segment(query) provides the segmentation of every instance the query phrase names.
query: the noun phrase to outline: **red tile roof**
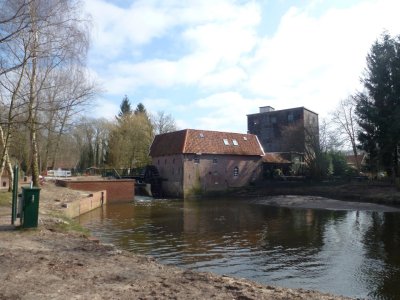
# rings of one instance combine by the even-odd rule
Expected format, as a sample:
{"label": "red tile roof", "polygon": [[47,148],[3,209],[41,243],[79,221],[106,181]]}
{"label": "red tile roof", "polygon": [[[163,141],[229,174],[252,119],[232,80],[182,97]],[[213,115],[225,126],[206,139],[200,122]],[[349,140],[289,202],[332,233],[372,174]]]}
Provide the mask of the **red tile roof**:
{"label": "red tile roof", "polygon": [[365,153],[359,153],[357,156],[357,157],[354,155],[350,155],[346,156],[346,160],[349,165],[352,165],[357,166],[357,160],[360,166],[364,164],[365,162]]}
{"label": "red tile roof", "polygon": [[[155,157],[177,154],[188,154],[190,153],[213,154],[240,155],[263,156],[264,154],[263,150],[256,136],[257,135],[202,130],[186,129],[185,130],[177,131],[156,136],[150,148],[150,156]],[[224,140],[227,140],[228,145],[225,145]]]}
{"label": "red tile roof", "polygon": [[263,162],[267,163],[284,164],[290,164],[290,160],[289,162],[288,160],[283,158],[280,154],[276,153],[266,153],[263,157]]}

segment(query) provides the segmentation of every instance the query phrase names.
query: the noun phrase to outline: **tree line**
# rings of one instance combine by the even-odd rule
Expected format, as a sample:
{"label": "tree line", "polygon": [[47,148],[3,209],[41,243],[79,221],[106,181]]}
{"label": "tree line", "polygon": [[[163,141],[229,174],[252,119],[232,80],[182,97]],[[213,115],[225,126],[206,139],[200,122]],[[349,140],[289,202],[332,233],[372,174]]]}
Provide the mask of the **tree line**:
{"label": "tree line", "polygon": [[[319,144],[314,146],[313,157],[316,168],[317,177],[326,177],[330,175],[343,175],[349,172],[360,175],[360,170],[375,177],[379,172],[383,172],[392,178],[399,177],[400,127],[400,36],[392,36],[385,31],[372,45],[366,59],[366,68],[361,78],[362,90],[355,93],[340,101],[337,107],[326,120],[320,123]],[[345,157],[343,153],[344,149],[349,150],[355,158],[355,169],[349,169],[346,165]],[[361,156],[364,152],[367,156],[366,164],[361,167]]]}
{"label": "tree line", "polygon": [[147,113],[143,105],[138,106],[138,111],[133,114],[125,112],[114,121],[84,117],[82,112],[90,110],[92,102],[103,90],[91,77],[86,67],[87,55],[90,43],[89,37],[91,25],[90,16],[83,13],[81,0],[0,0],[0,176],[6,169],[11,183],[13,176],[12,164],[16,163],[20,165],[24,173],[32,176],[33,185],[38,186],[40,173],[64,164],[81,169],[93,166],[117,165],[126,167],[139,166],[148,161],[145,149],[151,141],[154,134],[168,130],[167,126],[175,126],[173,118],[162,111],[153,116]]}

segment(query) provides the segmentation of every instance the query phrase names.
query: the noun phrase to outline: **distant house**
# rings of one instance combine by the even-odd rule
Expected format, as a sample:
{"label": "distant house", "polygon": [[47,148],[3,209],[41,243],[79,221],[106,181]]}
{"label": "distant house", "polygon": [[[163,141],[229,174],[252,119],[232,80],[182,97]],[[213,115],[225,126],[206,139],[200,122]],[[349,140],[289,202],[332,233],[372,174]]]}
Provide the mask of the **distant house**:
{"label": "distant house", "polygon": [[247,185],[258,177],[262,169],[261,164],[261,159],[264,153],[256,135],[202,130],[186,129],[179,131],[157,135],[152,144],[150,150],[153,165],[157,167],[163,180],[162,187],[165,194],[184,198],[206,193],[225,190],[232,187],[241,187]]}
{"label": "distant house", "polygon": [[358,156],[352,155],[346,155],[346,161],[348,166],[354,169],[358,169],[358,166],[361,170],[366,164],[366,160],[367,156],[366,153],[362,152],[357,155]]}

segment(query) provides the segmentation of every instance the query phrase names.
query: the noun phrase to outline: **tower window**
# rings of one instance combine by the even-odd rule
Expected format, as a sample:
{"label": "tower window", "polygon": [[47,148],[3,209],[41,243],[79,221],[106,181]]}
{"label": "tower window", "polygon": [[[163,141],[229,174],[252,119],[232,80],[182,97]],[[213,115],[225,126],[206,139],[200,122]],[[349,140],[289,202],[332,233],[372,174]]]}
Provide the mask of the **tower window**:
{"label": "tower window", "polygon": [[236,177],[239,175],[239,169],[236,165],[236,167],[234,167],[233,172],[233,176]]}

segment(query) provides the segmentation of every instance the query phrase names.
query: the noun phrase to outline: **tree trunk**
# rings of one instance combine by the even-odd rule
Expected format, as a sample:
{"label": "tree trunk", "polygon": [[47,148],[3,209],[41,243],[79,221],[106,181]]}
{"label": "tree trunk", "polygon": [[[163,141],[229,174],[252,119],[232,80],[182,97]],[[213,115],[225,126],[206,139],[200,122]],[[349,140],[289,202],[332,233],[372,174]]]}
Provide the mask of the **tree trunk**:
{"label": "tree trunk", "polygon": [[8,147],[6,141],[5,143],[4,134],[2,127],[0,125],[0,148],[2,148],[3,149],[2,154],[0,158],[0,177],[3,173],[5,168],[8,172],[9,176],[9,186],[8,191],[12,192],[13,180],[13,172],[11,164],[8,153]]}
{"label": "tree trunk", "polygon": [[360,163],[361,163],[358,158],[358,153],[356,145],[354,140],[352,140],[352,145],[353,153],[355,158],[357,171],[359,172],[361,171],[361,167]]}
{"label": "tree trunk", "polygon": [[51,168],[54,169],[56,158],[59,150],[61,138],[64,131],[65,125],[69,116],[70,110],[71,109],[68,105],[64,114],[60,129],[58,133],[56,138],[56,142],[51,165]]}
{"label": "tree trunk", "polygon": [[31,71],[29,85],[30,90],[29,91],[28,123],[30,134],[31,158],[31,166],[32,178],[33,186],[39,186],[39,167],[38,163],[39,155],[38,157],[37,135],[35,106],[37,102],[37,93],[36,89],[37,73],[37,62],[38,32],[36,26],[36,17],[35,2],[32,2],[30,8],[30,14],[32,25],[32,31],[33,39],[31,49],[31,58],[32,62],[31,67]]}

